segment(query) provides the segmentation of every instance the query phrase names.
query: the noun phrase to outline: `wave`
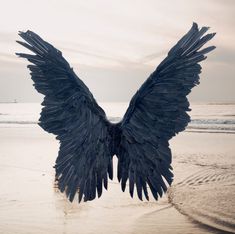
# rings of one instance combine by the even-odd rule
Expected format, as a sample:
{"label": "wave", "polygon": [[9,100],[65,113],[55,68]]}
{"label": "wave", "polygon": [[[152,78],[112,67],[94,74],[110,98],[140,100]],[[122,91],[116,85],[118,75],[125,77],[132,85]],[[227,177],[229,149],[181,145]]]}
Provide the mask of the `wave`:
{"label": "wave", "polygon": [[[235,132],[235,119],[192,119],[187,128],[186,127],[186,131],[191,132],[199,132],[199,133],[203,132],[212,133],[229,133],[234,134]],[[5,125],[12,124],[18,124],[23,125],[34,124],[38,124],[37,118],[35,117],[31,118],[27,120],[23,120],[24,116],[22,116],[22,121],[20,117],[14,119],[12,116],[12,120],[9,116],[9,119],[0,119],[0,124],[7,124]],[[110,116],[108,118],[111,122],[115,123],[119,122],[123,118]]]}
{"label": "wave", "polygon": [[0,120],[0,124],[24,124],[22,125],[27,124],[38,124],[38,121],[31,121],[17,120],[8,120],[10,121],[6,120],[7,121],[3,120]]}
{"label": "wave", "polygon": [[221,119],[192,119],[187,128],[188,131],[197,132],[219,133],[235,133],[235,119],[223,119],[219,118]]}
{"label": "wave", "polygon": [[192,119],[190,123],[191,125],[196,124],[205,124],[209,125],[207,124],[214,125],[222,125],[220,124],[227,125],[235,125],[235,119]]}
{"label": "wave", "polygon": [[[0,120],[0,124],[23,124],[21,125],[28,124],[38,124],[39,122],[40,121],[32,120],[20,120],[18,117],[16,120],[12,119],[13,120]],[[118,122],[122,119],[119,117],[108,117],[109,121],[113,122],[114,123]]]}

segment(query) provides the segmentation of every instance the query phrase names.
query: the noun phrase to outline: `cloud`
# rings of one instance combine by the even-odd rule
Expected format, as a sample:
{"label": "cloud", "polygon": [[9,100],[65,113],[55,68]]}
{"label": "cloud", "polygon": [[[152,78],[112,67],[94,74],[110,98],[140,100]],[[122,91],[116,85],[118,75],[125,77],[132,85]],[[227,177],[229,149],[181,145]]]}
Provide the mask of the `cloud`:
{"label": "cloud", "polygon": [[217,62],[225,64],[235,65],[235,48],[228,48],[221,46],[220,46],[215,49],[215,51],[210,55],[210,61],[213,62]]}
{"label": "cloud", "polygon": [[0,42],[3,43],[3,42],[5,43],[9,43],[10,41],[14,41],[16,36],[16,33],[10,32],[2,32],[4,31],[0,32]]}
{"label": "cloud", "polygon": [[[15,42],[18,38],[17,31],[31,29],[62,51],[64,56],[71,65],[76,68],[100,100],[128,100],[145,79],[164,58],[171,47],[188,31],[193,21],[199,22],[199,26],[206,25],[212,26],[210,31],[216,31],[217,35],[209,44],[217,47],[203,64],[203,71],[208,75],[206,81],[199,86],[196,92],[195,100],[213,98],[207,90],[211,88],[212,83],[219,89],[226,90],[222,92],[213,92],[214,98],[221,99],[225,96],[235,100],[235,92],[225,92],[235,85],[234,75],[235,59],[234,28],[235,20],[234,16],[235,6],[235,1],[201,0],[196,1],[192,0],[163,1],[159,0],[135,1],[130,0],[122,1],[94,0],[80,1],[82,0],[54,1],[41,0],[37,2],[29,0],[24,0],[25,3],[9,0],[3,4],[0,19],[0,93],[10,97],[15,95],[9,82],[25,85],[22,89],[26,95],[21,94],[24,100],[35,99],[34,92],[28,91],[31,87],[25,77],[29,78],[29,73],[26,68],[27,61],[18,58],[13,54],[17,51],[27,51]],[[6,82],[8,86],[7,93],[5,89]],[[217,76],[215,85],[212,81]],[[20,92],[16,98],[20,98]],[[223,79],[218,78],[223,75]],[[8,16],[11,11],[11,17]]]}

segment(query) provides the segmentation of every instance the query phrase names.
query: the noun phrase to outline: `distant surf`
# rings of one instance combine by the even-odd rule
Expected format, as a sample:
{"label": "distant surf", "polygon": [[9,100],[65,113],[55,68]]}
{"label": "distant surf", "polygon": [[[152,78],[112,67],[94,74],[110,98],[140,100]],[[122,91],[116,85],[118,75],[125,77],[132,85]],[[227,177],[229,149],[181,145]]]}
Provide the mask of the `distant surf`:
{"label": "distant surf", "polygon": [[[235,104],[212,104],[208,104],[192,104],[191,107],[192,111],[189,113],[191,117],[191,121],[185,131],[194,132],[221,133],[235,134]],[[0,103],[0,122],[1,126],[11,124],[27,125],[30,124],[37,124],[40,114],[42,106],[38,103]],[[126,110],[128,103],[100,103],[108,115],[108,119],[112,122],[119,122]]]}

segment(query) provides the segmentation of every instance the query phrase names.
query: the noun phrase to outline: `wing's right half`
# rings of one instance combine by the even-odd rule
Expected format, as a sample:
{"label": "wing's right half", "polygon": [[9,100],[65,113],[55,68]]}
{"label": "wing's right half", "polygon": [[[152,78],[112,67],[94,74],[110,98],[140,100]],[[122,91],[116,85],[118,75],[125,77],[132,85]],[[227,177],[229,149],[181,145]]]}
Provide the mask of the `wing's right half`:
{"label": "wing's right half", "polygon": [[216,48],[214,46],[210,46],[204,49],[200,48],[213,37],[214,33],[203,36],[209,28],[203,26],[200,30],[195,22],[192,27],[186,35],[169,51],[168,55],[144,83],[133,97],[121,123],[120,122],[121,138],[118,153],[118,178],[121,183],[123,192],[125,189],[127,180],[129,179],[129,188],[131,196],[133,195],[135,185],[136,185],[138,197],[142,200],[142,190],[148,200],[147,184],[149,186],[155,199],[162,195],[167,189],[164,179],[171,185],[173,178],[171,163],[172,157],[168,141],[179,132],[183,131],[191,119],[187,113],[190,109],[187,97],[193,87],[199,84],[199,76],[202,67],[198,64],[206,58],[205,54]]}

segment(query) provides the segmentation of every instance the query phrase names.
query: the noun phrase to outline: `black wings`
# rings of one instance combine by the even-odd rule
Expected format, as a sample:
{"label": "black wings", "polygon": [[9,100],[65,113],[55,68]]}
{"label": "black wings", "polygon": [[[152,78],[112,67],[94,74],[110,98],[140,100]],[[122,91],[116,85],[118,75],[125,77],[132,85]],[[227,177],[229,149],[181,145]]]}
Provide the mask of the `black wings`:
{"label": "black wings", "polygon": [[101,195],[103,185],[107,189],[107,172],[112,179],[112,158],[110,146],[110,136],[108,132],[109,125],[104,112],[98,105],[89,90],[85,85],[76,75],[70,67],[67,61],[62,57],[62,53],[51,45],[43,40],[37,35],[30,31],[26,32],[20,32],[19,35],[28,43],[17,41],[22,45],[33,52],[34,55],[19,53],[16,54],[26,59],[33,64],[28,66],[34,84],[37,91],[45,95],[39,124],[45,131],[55,134],[60,142],[60,148],[55,167],[56,171],[56,177],[58,180],[58,186],[61,191],[66,191],[68,198],[72,201],[78,188],[79,190],[79,202],[84,194],[84,200],[93,200],[96,196],[96,189],[99,197]]}
{"label": "black wings", "polygon": [[123,191],[125,190],[126,182],[129,178],[129,188],[131,196],[133,196],[134,184],[136,185],[138,197],[142,200],[142,190],[147,200],[148,198],[147,186],[148,184],[155,199],[168,189],[164,180],[171,184],[173,177],[170,166],[172,158],[168,141],[179,132],[184,130],[190,120],[190,118],[186,111],[190,111],[187,96],[195,85],[199,84],[199,75],[201,71],[201,67],[198,63],[207,58],[205,55],[216,47],[211,46],[201,50],[201,47],[215,35],[214,33],[203,36],[209,28],[203,27],[199,30],[195,22],[188,33],[169,51],[168,55],[145,82],[133,97],[126,113],[121,123],[122,136],[118,154],[119,161],[118,168],[118,178],[121,182]]}
{"label": "black wings", "polygon": [[21,57],[25,58],[33,64],[29,66],[36,90],[45,95],[39,125],[48,132],[55,134],[60,141],[60,151],[55,166],[59,189],[66,192],[68,198],[72,201],[78,189],[79,192],[79,203],[84,196],[84,201],[93,200],[97,195],[101,197],[103,185],[107,190],[108,176],[112,179],[113,174],[112,163],[112,157],[115,153],[118,158],[118,178],[124,191],[129,179],[129,190],[132,197],[134,193],[134,189],[136,185],[138,197],[142,200],[142,191],[148,200],[148,186],[156,200],[167,190],[166,182],[171,185],[173,178],[171,163],[172,158],[168,141],[179,132],[184,130],[190,120],[189,116],[186,112],[190,110],[187,96],[195,85],[199,84],[199,76],[201,69],[199,63],[206,58],[205,54],[213,50],[214,46],[201,49],[203,45],[211,39],[216,34],[208,34],[203,36],[209,28],[203,27],[199,30],[195,22],[189,32],[169,51],[168,55],[144,83],[133,97],[122,121],[117,124],[112,124],[108,121],[104,112],[98,105],[87,87],[76,75],[62,56],[61,52],[32,32],[20,32],[19,34],[26,42],[17,42],[32,51],[35,55],[16,53]]}

